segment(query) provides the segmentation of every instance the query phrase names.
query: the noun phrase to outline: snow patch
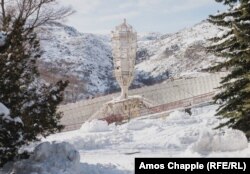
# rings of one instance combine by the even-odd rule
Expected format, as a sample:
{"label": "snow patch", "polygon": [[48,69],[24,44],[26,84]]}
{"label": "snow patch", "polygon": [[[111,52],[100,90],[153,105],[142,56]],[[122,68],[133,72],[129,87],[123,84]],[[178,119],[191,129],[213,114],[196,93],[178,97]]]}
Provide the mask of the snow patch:
{"label": "snow patch", "polygon": [[181,111],[177,110],[169,114],[169,118],[168,116],[167,121],[172,120],[188,119],[191,117],[188,115],[188,113]]}
{"label": "snow patch", "polygon": [[194,152],[198,152],[202,154],[214,151],[226,152],[227,151],[233,151],[242,150],[248,147],[248,143],[247,139],[245,135],[242,131],[238,130],[234,130],[228,129],[230,130],[225,130],[225,132],[218,132],[209,130],[205,130],[201,133],[199,138],[197,142],[192,145],[192,149]]}
{"label": "snow patch", "polygon": [[241,20],[240,23],[241,24],[250,24],[250,20],[246,20],[246,21]]}
{"label": "snow patch", "polygon": [[0,102],[0,115],[4,114],[2,115],[6,116],[4,115],[9,115],[10,113],[9,109],[4,105]]}
{"label": "snow patch", "polygon": [[110,129],[107,122],[106,121],[98,120],[94,120],[90,122],[86,122],[81,126],[80,130],[84,132],[105,132],[110,130]]}
{"label": "snow patch", "polygon": [[70,144],[65,142],[61,143],[54,143],[44,142],[39,145],[35,148],[34,152],[30,157],[29,159],[23,160],[15,163],[14,166],[14,170],[16,174],[78,174],[82,173],[80,170],[80,156],[78,151]]}
{"label": "snow patch", "polygon": [[23,123],[20,117],[17,117],[13,118],[10,116],[10,112],[8,108],[4,105],[1,103],[0,104],[0,116],[2,117],[1,119],[5,121],[10,122],[19,123],[23,125]]}
{"label": "snow patch", "polygon": [[148,128],[152,126],[152,124],[148,123],[144,122],[146,121],[140,120],[133,120],[129,122],[127,126],[127,129],[130,130],[141,130],[145,128]]}
{"label": "snow patch", "polygon": [[234,17],[232,16],[226,16],[223,20],[226,22],[230,22],[234,21]]}

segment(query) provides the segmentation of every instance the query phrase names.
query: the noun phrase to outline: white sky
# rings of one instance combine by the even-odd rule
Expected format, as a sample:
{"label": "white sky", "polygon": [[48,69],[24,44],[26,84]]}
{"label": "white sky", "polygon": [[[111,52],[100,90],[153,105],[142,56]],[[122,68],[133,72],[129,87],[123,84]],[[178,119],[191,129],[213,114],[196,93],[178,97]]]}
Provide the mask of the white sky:
{"label": "white sky", "polygon": [[192,26],[193,25],[208,17],[208,15],[216,13],[219,10],[224,10],[225,8],[220,4],[215,2],[215,0],[59,0],[62,4],[72,6],[72,8],[76,10],[76,13],[69,17],[66,21],[67,24],[74,27],[81,32],[106,34],[110,32],[114,27],[122,22],[124,18],[127,18],[128,23],[132,25],[138,32],[158,32],[165,33],[174,32],[186,27]]}

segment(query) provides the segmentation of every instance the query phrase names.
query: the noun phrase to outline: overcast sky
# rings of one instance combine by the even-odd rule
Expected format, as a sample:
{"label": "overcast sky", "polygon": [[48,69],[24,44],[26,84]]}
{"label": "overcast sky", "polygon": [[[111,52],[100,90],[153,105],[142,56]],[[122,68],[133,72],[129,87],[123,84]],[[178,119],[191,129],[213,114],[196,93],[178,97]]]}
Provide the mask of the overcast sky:
{"label": "overcast sky", "polygon": [[66,23],[74,27],[81,32],[106,34],[110,32],[114,27],[122,22],[124,18],[135,28],[137,32],[155,32],[168,33],[175,32],[183,28],[191,26],[207,18],[209,14],[215,14],[218,10],[222,11],[226,8],[220,4],[215,2],[215,0],[59,0],[65,5],[69,5],[76,10],[76,13],[67,19]]}

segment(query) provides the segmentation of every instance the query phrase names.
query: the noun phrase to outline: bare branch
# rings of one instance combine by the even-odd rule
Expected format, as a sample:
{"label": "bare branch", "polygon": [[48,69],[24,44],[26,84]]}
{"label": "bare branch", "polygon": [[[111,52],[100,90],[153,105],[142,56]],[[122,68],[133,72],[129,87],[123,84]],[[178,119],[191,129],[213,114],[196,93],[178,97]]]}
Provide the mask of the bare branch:
{"label": "bare branch", "polygon": [[9,0],[10,2],[7,7],[5,4],[5,0],[1,0],[1,3],[2,13],[0,17],[0,20],[4,21],[2,20],[8,15],[10,15],[13,20],[23,20],[25,23],[25,30],[28,34],[36,28],[49,22],[60,20],[70,15],[75,12],[70,8],[68,7],[60,7],[56,2],[56,0]]}

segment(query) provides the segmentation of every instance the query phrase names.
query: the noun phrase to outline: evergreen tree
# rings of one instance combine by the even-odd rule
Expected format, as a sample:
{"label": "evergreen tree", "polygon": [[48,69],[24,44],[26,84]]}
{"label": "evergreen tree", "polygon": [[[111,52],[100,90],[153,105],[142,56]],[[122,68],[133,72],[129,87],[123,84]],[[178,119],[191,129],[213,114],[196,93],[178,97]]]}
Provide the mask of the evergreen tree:
{"label": "evergreen tree", "polygon": [[218,110],[217,115],[228,120],[218,127],[227,126],[234,128],[242,130],[246,134],[249,139],[250,135],[250,1],[248,0],[216,0],[230,7],[228,11],[215,15],[210,16],[209,19],[210,22],[223,28],[224,32],[218,36],[212,39],[213,43],[208,49],[213,52],[218,56],[226,58],[227,60],[211,68],[211,70],[216,71],[223,69],[229,70],[229,74],[222,80],[221,84],[221,92],[214,97],[217,102],[218,100],[222,103]]}
{"label": "evergreen tree", "polygon": [[7,109],[1,102],[0,104],[0,151],[1,155],[0,160],[0,166],[10,159],[13,159],[15,155],[15,153],[13,153],[13,149],[15,151],[17,150],[16,147],[20,146],[23,144],[22,139],[22,130],[23,124],[21,120],[17,118],[13,118],[8,115],[10,114],[2,111]]}
{"label": "evergreen tree", "polygon": [[[63,127],[59,122],[62,114],[57,112],[57,107],[63,99],[63,92],[68,83],[68,82],[59,81],[55,84],[49,84],[45,83],[40,79],[36,64],[37,60],[41,55],[39,40],[33,29],[50,20],[45,20],[37,25],[37,21],[42,21],[35,18],[34,23],[27,17],[28,12],[24,14],[24,11],[31,10],[26,7],[31,7],[39,12],[41,11],[41,4],[36,8],[35,4],[24,4],[30,2],[36,3],[39,1],[23,1],[24,5],[28,5],[16,16],[10,13],[0,17],[1,21],[0,31],[6,35],[6,37],[0,46],[0,102],[6,106],[11,111],[7,117],[0,114],[0,167],[8,161],[13,160],[19,157],[18,150],[21,146],[30,142],[38,140],[38,137],[45,136],[60,131]],[[41,0],[40,2],[51,2],[53,0]]]}

